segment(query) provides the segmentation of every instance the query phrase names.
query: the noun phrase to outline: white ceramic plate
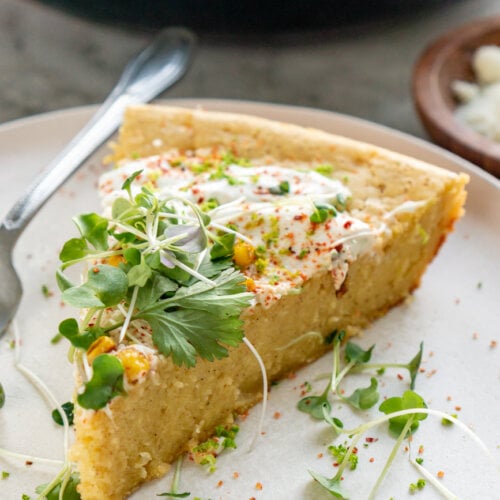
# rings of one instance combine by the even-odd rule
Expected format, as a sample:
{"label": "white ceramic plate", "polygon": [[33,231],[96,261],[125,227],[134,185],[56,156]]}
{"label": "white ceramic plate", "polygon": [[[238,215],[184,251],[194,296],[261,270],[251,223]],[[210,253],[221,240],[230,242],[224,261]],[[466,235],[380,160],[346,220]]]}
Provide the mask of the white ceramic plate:
{"label": "white ceramic plate", "polygon": [[[423,372],[418,376],[416,389],[432,408],[456,414],[487,443],[496,461],[500,463],[500,346],[494,347],[500,336],[500,183],[466,162],[427,143],[383,127],[346,116],[316,110],[266,104],[211,100],[181,101],[174,104],[248,113],[315,127],[387,147],[471,176],[467,213],[428,270],[412,301],[395,309],[369,329],[359,341],[364,347],[376,343],[373,360],[406,362],[417,352],[420,341],[425,341]],[[208,474],[198,466],[184,465],[180,491],[191,491],[191,497],[233,499],[331,499],[310,480],[308,468],[333,477],[335,469],[325,447],[335,439],[330,429],[296,410],[303,381],[312,381],[315,392],[321,392],[326,382],[314,378],[330,371],[330,355],[273,388],[263,433],[250,453],[247,449],[257,422],[258,406],[242,424],[237,449],[219,456],[217,472]],[[73,313],[60,305],[53,276],[59,249],[64,241],[75,234],[70,216],[83,212],[100,210],[95,187],[105,148],[95,154],[76,176],[62,188],[33,221],[17,245],[15,259],[24,284],[24,295],[17,319],[23,339],[22,360],[47,383],[61,403],[70,399],[72,387],[71,368],[65,359],[66,343],[49,344],[60,320]],[[34,177],[89,118],[94,108],[78,108],[20,120],[0,127],[0,218]],[[13,366],[13,350],[9,347],[10,336],[0,340],[0,379],[7,393],[7,401],[0,413],[0,447],[40,457],[62,458],[62,431],[53,424],[46,403]],[[463,498],[497,498],[500,484],[499,471],[458,428],[442,426],[440,420],[429,417],[414,436],[411,452],[415,457],[419,446],[424,445],[424,464],[434,475],[443,470],[442,484]],[[380,440],[360,449],[358,470],[346,471],[344,485],[354,499],[366,498],[394,442],[384,427],[367,435]],[[15,460],[0,459],[0,471],[10,471],[10,477],[0,481],[0,498],[19,499],[22,493],[33,495],[34,486],[49,481],[58,468],[36,462],[29,467]],[[376,498],[410,498],[408,487],[420,476],[407,460],[408,452],[401,450]],[[380,380],[382,397],[400,395],[408,386],[407,374],[389,370]],[[375,410],[358,413],[335,404],[334,410],[348,428],[379,413]],[[143,488],[133,495],[134,499],[152,498],[170,488],[169,476]],[[416,497],[441,498],[429,483]],[[346,388],[368,384],[368,375],[347,383]],[[40,290],[45,283],[56,295],[46,299]]]}

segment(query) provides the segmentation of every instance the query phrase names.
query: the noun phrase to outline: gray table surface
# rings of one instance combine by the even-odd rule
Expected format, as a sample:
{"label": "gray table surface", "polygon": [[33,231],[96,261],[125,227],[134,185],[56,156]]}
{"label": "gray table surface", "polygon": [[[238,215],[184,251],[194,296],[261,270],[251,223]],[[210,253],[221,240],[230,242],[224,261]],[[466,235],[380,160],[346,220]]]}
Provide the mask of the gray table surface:
{"label": "gray table surface", "polygon": [[[461,0],[430,10],[394,19],[385,19],[318,32],[253,36],[201,36],[194,62],[186,78],[166,95],[170,97],[211,97],[253,100],[309,106],[336,111],[368,119],[419,136],[426,136],[413,109],[410,87],[412,68],[419,54],[431,40],[450,29],[478,18],[500,13],[500,0]],[[148,41],[150,34],[92,22],[65,14],[34,1],[22,0],[0,0],[0,123],[18,118],[52,110],[101,102],[115,83],[126,61]]]}

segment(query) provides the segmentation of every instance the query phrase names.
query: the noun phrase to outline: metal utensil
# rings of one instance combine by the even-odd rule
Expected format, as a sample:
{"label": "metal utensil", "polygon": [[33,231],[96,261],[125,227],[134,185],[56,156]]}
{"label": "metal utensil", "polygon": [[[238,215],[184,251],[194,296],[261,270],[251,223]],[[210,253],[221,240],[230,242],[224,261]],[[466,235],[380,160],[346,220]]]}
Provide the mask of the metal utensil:
{"label": "metal utensil", "polygon": [[22,288],[20,280],[12,263],[12,253],[19,236],[33,217],[48,199],[117,128],[121,122],[124,110],[129,105],[147,102],[178,81],[186,72],[195,41],[194,35],[183,28],[170,28],[161,31],[151,44],[129,62],[117,84],[94,116],[32,184],[7,214],[0,226],[0,338],[5,332],[17,311],[22,295]]}

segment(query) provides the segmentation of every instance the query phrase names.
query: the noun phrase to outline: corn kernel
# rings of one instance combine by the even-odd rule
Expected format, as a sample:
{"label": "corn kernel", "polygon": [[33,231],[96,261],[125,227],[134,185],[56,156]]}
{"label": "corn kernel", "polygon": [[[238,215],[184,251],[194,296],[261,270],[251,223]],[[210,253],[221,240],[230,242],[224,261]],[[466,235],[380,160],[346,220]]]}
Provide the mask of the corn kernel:
{"label": "corn kernel", "polygon": [[125,371],[125,374],[129,382],[134,382],[143,374],[149,371],[150,367],[150,363],[147,357],[143,353],[132,348],[125,348],[116,354],[117,358],[121,361]]}
{"label": "corn kernel", "polygon": [[247,278],[245,281],[245,286],[246,284],[247,291],[252,292],[256,290],[256,286],[255,281],[251,278]]}
{"label": "corn kernel", "polygon": [[108,256],[107,262],[109,265],[117,267],[120,263],[124,262],[124,259],[122,255],[113,255],[109,257]]}
{"label": "corn kernel", "polygon": [[244,268],[249,266],[254,262],[256,257],[255,250],[252,245],[246,242],[239,242],[234,245],[233,253],[234,251],[233,258],[234,262],[239,266]]}
{"label": "corn kernel", "polygon": [[103,336],[96,339],[90,346],[87,351],[87,360],[91,366],[95,358],[101,354],[108,353],[116,348],[116,344],[113,339],[107,336]]}

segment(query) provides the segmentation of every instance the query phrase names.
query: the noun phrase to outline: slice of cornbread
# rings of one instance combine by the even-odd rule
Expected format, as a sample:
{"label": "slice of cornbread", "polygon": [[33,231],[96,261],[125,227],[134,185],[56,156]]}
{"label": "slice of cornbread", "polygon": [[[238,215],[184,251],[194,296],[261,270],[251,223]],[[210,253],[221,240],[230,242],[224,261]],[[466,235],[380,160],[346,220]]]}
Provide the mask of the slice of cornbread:
{"label": "slice of cornbread", "polygon": [[[246,272],[258,297],[254,305],[243,312],[245,335],[263,358],[269,380],[274,380],[318,358],[329,348],[315,336],[300,336],[312,330],[325,337],[337,328],[353,334],[402,301],[418,286],[423,273],[463,211],[467,178],[383,149],[319,131],[253,117],[158,106],[139,106],[128,109],[112,158],[120,164],[127,160],[165,154],[168,161],[175,157],[211,158],[224,150],[256,167],[270,165],[298,170],[316,169],[343,183],[352,195],[346,206],[348,215],[370,229],[373,236],[362,250],[347,255],[341,266],[321,265],[312,273],[301,275],[299,283],[292,281],[289,289],[273,295],[272,286],[279,286],[278,280],[259,289],[259,273],[249,268]],[[234,414],[243,412],[262,398],[262,377],[257,361],[244,344],[230,350],[229,357],[215,361],[198,360],[195,368],[180,367],[163,355],[155,354],[153,367],[138,384],[129,384],[127,395],[113,398],[105,408],[95,411],[76,408],[76,441],[72,449],[72,459],[76,461],[81,480],[79,490],[84,500],[123,499],[145,481],[162,476],[176,457],[212,435],[216,426],[230,422]],[[327,252],[341,254],[341,241]],[[152,168],[160,162],[155,159],[144,162]],[[264,288],[272,300],[261,299]],[[302,256],[296,255],[295,264],[300,268]],[[319,252],[312,242],[308,253]],[[106,193],[106,183],[101,183],[101,190]],[[343,238],[346,247],[351,238]]]}

